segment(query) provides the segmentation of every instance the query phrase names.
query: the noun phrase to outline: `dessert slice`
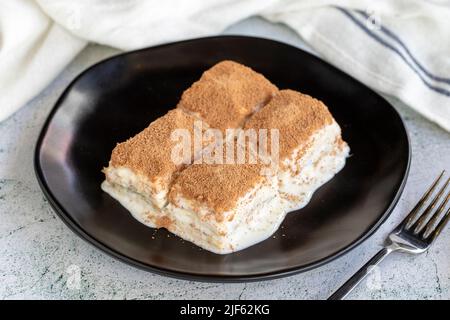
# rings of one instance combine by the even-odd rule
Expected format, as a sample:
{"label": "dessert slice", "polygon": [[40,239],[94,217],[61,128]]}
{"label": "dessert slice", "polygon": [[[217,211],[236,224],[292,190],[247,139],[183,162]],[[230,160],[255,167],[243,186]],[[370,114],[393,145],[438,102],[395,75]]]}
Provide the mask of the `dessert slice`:
{"label": "dessert slice", "polygon": [[305,206],[309,201],[314,191],[330,179],[343,168],[349,153],[349,146],[342,140],[340,127],[333,118],[328,109],[322,102],[307,95],[291,90],[281,90],[267,105],[249,119],[243,129],[279,129],[279,154],[278,173],[279,193],[286,211],[292,211]]}
{"label": "dessert slice", "polygon": [[243,65],[232,61],[222,61],[203,73],[200,79],[184,92],[177,107],[193,114],[204,120],[213,128],[224,130],[231,128],[240,128],[248,117],[268,102],[271,98],[278,90],[273,84],[262,75]]}
{"label": "dessert slice", "polygon": [[171,222],[165,226],[168,230],[183,238],[207,250],[220,254],[224,254],[241,250],[265,239],[276,231],[284,216],[284,212],[277,190],[277,181],[276,176],[261,175],[262,166],[258,164],[228,164],[211,165],[201,164],[189,166],[178,176],[170,191],[169,198],[169,203],[165,211],[167,221]]}
{"label": "dessert slice", "polygon": [[[174,159],[172,153],[177,142],[172,135],[176,130],[184,130],[193,141],[195,127],[200,121],[193,116],[185,113],[179,109],[174,109],[152,123],[140,133],[126,141],[118,144],[114,149],[108,167],[104,169],[106,179],[102,186],[105,191],[109,193],[133,213],[137,209],[132,207],[138,197],[148,202],[151,209],[164,207],[167,202],[167,196],[172,179],[183,167],[192,162],[196,155],[193,148],[188,152],[179,155],[180,159]],[[202,123],[198,130],[204,130],[208,126]]]}
{"label": "dessert slice", "polygon": [[[261,75],[242,65],[229,61],[223,61],[204,73],[199,81],[185,91],[176,109],[170,111],[164,116],[151,123],[149,127],[126,142],[118,144],[113,151],[109,165],[104,171],[106,178],[102,188],[129,210],[136,219],[151,227],[163,227],[177,235],[207,250],[222,254],[238,251],[266,239],[276,231],[288,212],[305,206],[315,190],[335,175],[344,165],[349,152],[347,144],[342,140],[340,128],[323,103],[309,96],[290,90],[280,91]],[[256,149],[248,149],[247,140],[232,136],[218,143],[202,139],[198,150],[197,134],[208,136],[208,132],[223,134],[226,129],[244,128],[244,136],[253,132],[261,137],[260,132],[270,132],[263,160],[260,151],[263,142],[258,140]],[[191,152],[173,157],[178,143],[173,134],[183,129],[189,139]],[[234,141],[232,162],[225,149]],[[245,162],[238,154],[241,149],[249,153],[244,156]],[[272,130],[277,132],[278,141],[272,139]],[[219,164],[215,163],[215,159],[223,159]],[[266,162],[270,152],[270,163]]]}

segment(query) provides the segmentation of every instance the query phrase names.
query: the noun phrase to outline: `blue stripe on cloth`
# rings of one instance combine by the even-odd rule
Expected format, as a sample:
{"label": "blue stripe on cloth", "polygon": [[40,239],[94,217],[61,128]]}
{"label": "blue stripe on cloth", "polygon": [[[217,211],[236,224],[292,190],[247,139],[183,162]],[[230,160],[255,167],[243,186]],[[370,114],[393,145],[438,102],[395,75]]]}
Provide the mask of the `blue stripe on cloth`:
{"label": "blue stripe on cloth", "polygon": [[[430,78],[438,82],[443,82],[449,84],[450,84],[450,78],[448,78],[437,76],[433,74],[424,67],[413,55],[409,49],[401,39],[393,32],[387,28],[381,25],[380,24],[380,29],[384,34],[392,39],[402,48],[403,48],[406,53],[418,68]],[[354,10],[359,14],[367,19],[370,18],[368,14],[361,10]]]}
{"label": "blue stripe on cloth", "polygon": [[348,11],[343,8],[339,7],[334,7],[341,12],[359,27],[367,34],[372,38],[387,48],[395,52],[411,69],[421,80],[428,88],[432,90],[445,96],[450,97],[450,91],[446,90],[443,88],[435,86],[429,83],[423,76],[414,64],[411,63],[398,49],[387,42],[374,33],[369,30],[364,24],[357,19]]}

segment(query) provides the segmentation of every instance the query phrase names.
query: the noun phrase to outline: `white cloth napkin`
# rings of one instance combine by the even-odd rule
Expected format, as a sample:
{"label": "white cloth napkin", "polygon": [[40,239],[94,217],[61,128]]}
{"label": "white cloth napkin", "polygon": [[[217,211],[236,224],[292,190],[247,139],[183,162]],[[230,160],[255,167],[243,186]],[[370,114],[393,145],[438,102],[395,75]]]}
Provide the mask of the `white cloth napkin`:
{"label": "white cloth napkin", "polygon": [[0,0],[0,120],[5,119],[40,92],[74,57],[89,42],[104,44],[124,50],[130,50],[167,42],[216,34],[238,21],[253,15],[259,15],[271,21],[286,24],[296,31],[322,58],[376,90],[396,97],[450,132],[450,1],[446,0],[245,0],[77,0]]}

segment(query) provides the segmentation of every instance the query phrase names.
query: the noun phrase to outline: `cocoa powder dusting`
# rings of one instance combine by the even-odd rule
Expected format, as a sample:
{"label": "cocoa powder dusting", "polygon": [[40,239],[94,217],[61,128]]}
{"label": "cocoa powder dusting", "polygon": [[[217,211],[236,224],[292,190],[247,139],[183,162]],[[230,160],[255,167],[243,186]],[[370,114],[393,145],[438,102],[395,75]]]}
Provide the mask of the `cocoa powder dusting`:
{"label": "cocoa powder dusting", "polygon": [[245,124],[244,129],[279,129],[279,146],[280,160],[290,156],[293,150],[303,145],[307,148],[307,143],[310,137],[318,130],[332,123],[333,119],[327,107],[320,101],[307,95],[291,90],[280,90],[266,106],[252,116]]}
{"label": "cocoa powder dusting", "polygon": [[208,123],[211,127],[223,130],[230,128],[237,128],[242,126],[247,117],[256,111],[270,100],[273,95],[279,90],[275,86],[262,75],[243,65],[232,61],[222,61],[203,73],[202,77],[184,92],[177,107],[196,114]]}

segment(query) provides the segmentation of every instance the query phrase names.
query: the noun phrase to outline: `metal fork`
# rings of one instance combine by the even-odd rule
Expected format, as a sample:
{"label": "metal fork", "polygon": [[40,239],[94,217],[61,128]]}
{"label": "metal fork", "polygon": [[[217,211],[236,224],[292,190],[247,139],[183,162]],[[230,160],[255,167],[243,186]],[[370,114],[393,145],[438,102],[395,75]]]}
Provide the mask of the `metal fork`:
{"label": "metal fork", "polygon": [[386,257],[393,252],[397,251],[401,251],[414,254],[419,254],[427,251],[446,225],[450,219],[450,207],[441,218],[441,214],[444,210],[450,198],[450,190],[447,194],[436,210],[434,210],[445,191],[450,181],[450,178],[445,182],[424,211],[420,215],[419,213],[440,182],[444,175],[445,169],[436,179],[408,215],[389,235],[385,243],[384,247],[335,292],[327,300],[337,300],[345,298],[371,271],[377,265]]}

